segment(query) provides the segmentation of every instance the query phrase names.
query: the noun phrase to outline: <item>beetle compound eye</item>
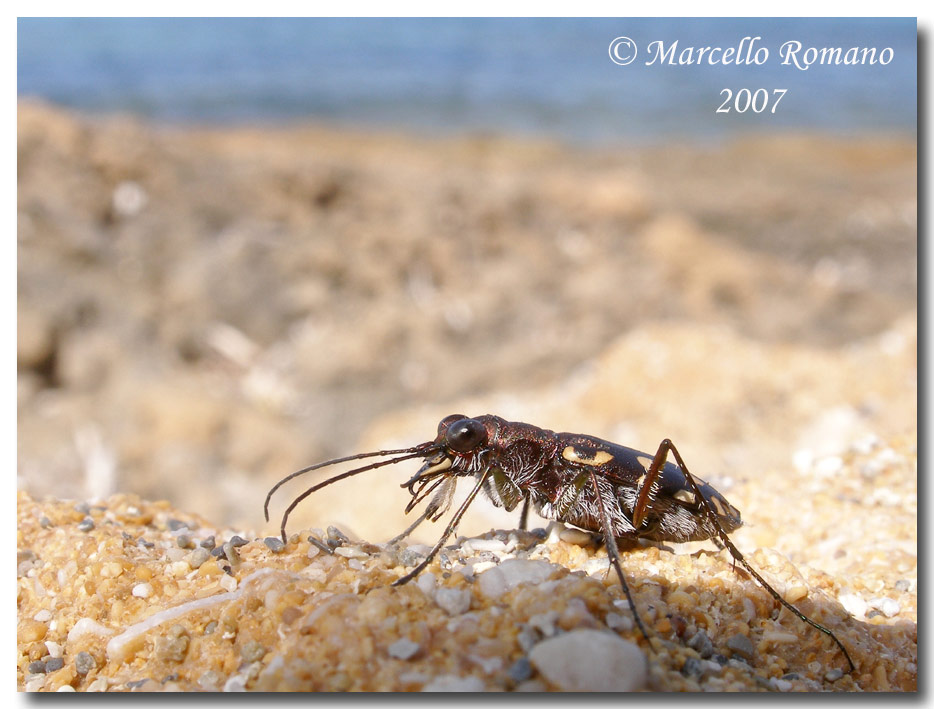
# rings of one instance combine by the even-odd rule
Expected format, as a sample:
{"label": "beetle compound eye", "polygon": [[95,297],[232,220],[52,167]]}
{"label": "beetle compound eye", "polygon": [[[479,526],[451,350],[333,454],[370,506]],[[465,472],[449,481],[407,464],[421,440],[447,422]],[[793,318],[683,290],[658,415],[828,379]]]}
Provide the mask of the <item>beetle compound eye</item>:
{"label": "beetle compound eye", "polygon": [[449,425],[445,434],[446,446],[457,452],[465,453],[474,449],[486,442],[487,438],[486,429],[482,423],[474,419],[464,418]]}
{"label": "beetle compound eye", "polygon": [[451,424],[455,422],[468,419],[469,418],[462,414],[453,414],[447,416],[441,420],[438,426],[437,433],[440,434],[445,433]]}

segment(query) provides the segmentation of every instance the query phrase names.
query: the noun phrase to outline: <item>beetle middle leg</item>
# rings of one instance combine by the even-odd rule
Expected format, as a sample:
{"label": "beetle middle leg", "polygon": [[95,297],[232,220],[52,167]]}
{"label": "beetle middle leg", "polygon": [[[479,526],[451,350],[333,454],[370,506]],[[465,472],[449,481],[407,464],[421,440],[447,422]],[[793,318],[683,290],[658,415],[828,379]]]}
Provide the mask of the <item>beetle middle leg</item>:
{"label": "beetle middle leg", "polygon": [[606,542],[607,555],[616,571],[636,624],[651,647],[651,642],[637,610],[628,584],[620,564],[620,557],[610,520],[599,485],[597,477],[593,472],[588,475],[593,488],[601,525]]}

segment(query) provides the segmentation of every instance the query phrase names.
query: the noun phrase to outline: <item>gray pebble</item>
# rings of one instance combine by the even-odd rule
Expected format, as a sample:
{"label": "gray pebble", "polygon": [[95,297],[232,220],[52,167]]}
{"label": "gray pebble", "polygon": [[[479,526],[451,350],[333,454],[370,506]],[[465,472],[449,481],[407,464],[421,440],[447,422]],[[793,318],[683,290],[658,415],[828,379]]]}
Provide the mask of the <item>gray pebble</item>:
{"label": "gray pebble", "polygon": [[824,679],[829,682],[835,682],[843,676],[844,673],[841,669],[835,668],[825,672]]}
{"label": "gray pebble", "polygon": [[264,540],[265,545],[274,553],[280,553],[285,549],[285,545],[281,539],[277,537],[266,537]]}
{"label": "gray pebble", "polygon": [[167,522],[167,526],[170,531],[178,531],[184,528],[185,529],[189,528],[188,523],[175,519],[169,519]]}
{"label": "gray pebble", "polygon": [[191,535],[186,533],[181,533],[176,538],[176,543],[179,548],[187,549],[193,547],[193,541]]}
{"label": "gray pebble", "polygon": [[709,637],[704,629],[699,629],[687,642],[687,646],[695,650],[705,659],[711,657],[714,653],[714,647]]}
{"label": "gray pebble", "polygon": [[90,506],[88,502],[80,502],[75,504],[73,509],[81,514],[88,515],[90,512]]}
{"label": "gray pebble", "polygon": [[755,649],[753,644],[749,637],[738,632],[726,641],[726,646],[732,651],[734,655],[738,655],[745,660],[750,660],[754,657]]}
{"label": "gray pebble", "polygon": [[410,547],[400,551],[399,558],[401,565],[408,567],[411,566],[416,566],[426,555],[419,553]]}
{"label": "gray pebble", "polygon": [[40,526],[44,528],[48,528],[54,525],[48,517],[43,515],[39,521]]}
{"label": "gray pebble", "polygon": [[901,579],[896,582],[894,586],[896,590],[902,592],[906,592],[910,591],[911,586],[911,582],[905,579]]}
{"label": "gray pebble", "polygon": [[57,657],[48,659],[45,663],[46,672],[52,672],[56,671],[60,669],[64,666],[64,659],[61,657]]}
{"label": "gray pebble", "polygon": [[681,669],[681,673],[687,676],[694,676],[692,677],[700,678],[704,671],[705,667],[702,661],[693,657],[688,657],[685,661]]}
{"label": "gray pebble", "polygon": [[75,670],[78,675],[86,675],[96,667],[96,662],[93,656],[88,652],[82,650],[75,658]]}
{"label": "gray pebble", "polygon": [[206,549],[202,547],[196,547],[188,556],[187,562],[193,569],[198,568],[211,558],[211,553]]}
{"label": "gray pebble", "polygon": [[327,541],[328,545],[334,548],[346,543],[350,543],[350,539],[335,526],[329,526],[327,529]]}
{"label": "gray pebble", "polygon": [[46,667],[46,663],[42,661],[34,661],[29,664],[27,668],[27,672],[31,674],[43,674],[47,671]]}
{"label": "gray pebble", "polygon": [[148,678],[143,678],[145,679],[130,681],[125,684],[128,689],[133,689],[141,687],[145,684],[151,680]]}
{"label": "gray pebble", "polygon": [[208,550],[213,550],[216,546],[215,536],[211,535],[205,539],[200,542],[200,546]]}
{"label": "gray pebble", "polygon": [[93,519],[89,517],[85,517],[78,525],[78,529],[84,532],[88,532],[94,529],[94,523]]}
{"label": "gray pebble", "polygon": [[228,543],[234,547],[238,547],[243,546],[249,543],[248,540],[243,538],[238,535],[233,535],[230,539]]}
{"label": "gray pebble", "polygon": [[516,682],[521,682],[529,679],[532,675],[532,667],[531,663],[527,657],[521,657],[509,668],[509,677]]}

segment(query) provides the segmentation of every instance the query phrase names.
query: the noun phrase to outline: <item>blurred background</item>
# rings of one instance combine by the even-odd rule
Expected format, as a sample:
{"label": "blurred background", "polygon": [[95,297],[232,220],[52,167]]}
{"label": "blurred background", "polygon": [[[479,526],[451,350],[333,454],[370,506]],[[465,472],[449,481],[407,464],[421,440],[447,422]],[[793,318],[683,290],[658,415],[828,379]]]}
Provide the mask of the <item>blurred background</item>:
{"label": "blurred background", "polygon": [[[610,19],[422,20],[19,19],[18,26],[18,486],[38,496],[85,499],[132,491],[239,529],[272,532],[295,484],[274,501],[272,525],[263,525],[262,498],[277,478],[320,459],[429,440],[446,413],[491,413],[553,429],[588,433],[652,452],[663,437],[672,437],[690,465],[748,515],[752,499],[795,500],[800,480],[822,459],[916,432],[917,227],[916,42],[915,20],[765,20]],[[404,528],[405,481],[418,466],[412,462],[358,476],[311,497],[296,515],[294,528],[338,523],[351,533],[382,542]],[[674,66],[614,65],[608,44],[624,34],[644,49],[650,40],[735,48],[744,36],[759,36],[772,55],[763,66]],[[781,64],[777,48],[790,38],[814,46],[894,48],[887,66],[814,66],[803,72]],[[723,88],[787,88],[776,113],[717,114]],[[515,518],[477,503],[461,529],[466,533],[516,525]]]}

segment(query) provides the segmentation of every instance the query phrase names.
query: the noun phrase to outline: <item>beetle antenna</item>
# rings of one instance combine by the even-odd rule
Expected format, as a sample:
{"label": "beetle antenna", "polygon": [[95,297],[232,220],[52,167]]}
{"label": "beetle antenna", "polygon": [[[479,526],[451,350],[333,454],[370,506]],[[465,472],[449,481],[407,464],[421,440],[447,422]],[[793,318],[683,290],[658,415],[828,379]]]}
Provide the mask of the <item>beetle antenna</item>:
{"label": "beetle antenna", "polygon": [[[379,461],[341,473],[311,487],[306,490],[293,500],[286,510],[283,516],[280,529],[283,541],[288,542],[285,530],[288,518],[297,505],[310,495],[326,486],[357,474],[381,467],[398,463],[407,460],[425,456],[426,448],[421,444],[413,448],[394,452],[408,452],[408,454],[387,460]],[[311,467],[293,474],[286,479],[293,477],[298,474],[322,467],[326,465],[362,457],[393,454],[391,452],[383,452],[358,455],[331,461]]]}
{"label": "beetle antenna", "polygon": [[[303,474],[325,467],[362,458],[392,455],[427,451],[432,444],[423,443],[416,446],[402,449],[386,450],[357,454],[333,459],[309,466],[296,471],[278,481],[268,492],[264,504],[264,511],[265,521],[269,521],[268,507],[272,496],[283,484]],[[396,461],[389,461],[384,464],[390,464]]]}

